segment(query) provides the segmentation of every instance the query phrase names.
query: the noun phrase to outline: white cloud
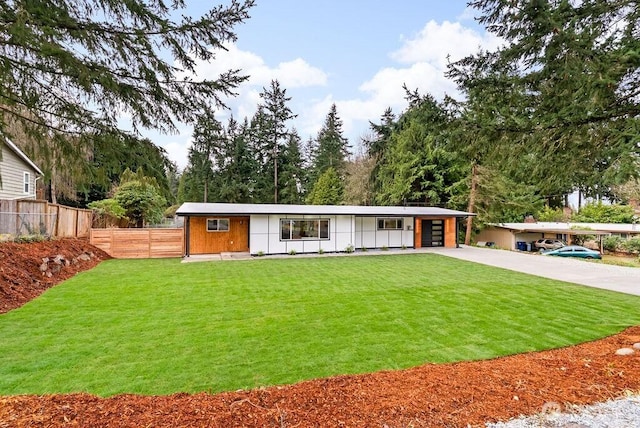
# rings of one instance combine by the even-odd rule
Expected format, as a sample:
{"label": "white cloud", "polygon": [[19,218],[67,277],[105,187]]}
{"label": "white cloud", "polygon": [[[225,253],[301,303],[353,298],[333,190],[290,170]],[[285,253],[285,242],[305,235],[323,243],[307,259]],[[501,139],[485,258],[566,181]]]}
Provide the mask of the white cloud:
{"label": "white cloud", "polygon": [[501,41],[496,37],[489,33],[480,34],[473,30],[463,26],[458,22],[444,21],[441,25],[434,21],[429,21],[421,31],[417,34],[415,38],[404,40],[404,45],[390,56],[395,60],[404,64],[413,64],[419,62],[427,62],[445,70],[448,56],[451,61],[455,61],[477,51],[480,46],[486,49],[495,49]]}
{"label": "white cloud", "polygon": [[185,139],[177,141],[172,141],[162,144],[162,147],[166,150],[168,158],[176,163],[177,167],[181,172],[187,166],[188,158],[188,150],[192,143],[192,139],[184,134],[180,134],[186,137]]}
{"label": "white cloud", "polygon": [[300,58],[281,63],[274,67],[268,66],[261,57],[251,52],[241,50],[234,44],[225,45],[227,50],[217,52],[215,59],[211,62],[200,61],[196,66],[196,73],[199,78],[215,79],[220,74],[230,69],[239,69],[241,74],[249,76],[248,81],[244,83],[242,87],[251,86],[268,86],[272,80],[278,80],[283,87],[290,88],[317,86],[323,86],[327,84],[327,74]]}
{"label": "white cloud", "polygon": [[[422,94],[431,94],[437,99],[441,99],[447,94],[455,97],[458,93],[455,84],[445,76],[448,62],[455,61],[478,51],[479,48],[492,50],[500,45],[501,40],[488,33],[479,33],[458,23],[429,21],[421,31],[412,38],[403,38],[403,45],[389,55],[398,65],[381,69],[358,87],[363,96],[353,99],[335,101],[346,133],[351,133],[352,144],[358,144],[358,139],[368,132],[368,121],[377,122],[387,107],[391,107],[395,114],[399,114],[406,106],[405,93],[402,87],[405,83],[409,90],[417,90]],[[327,105],[324,99],[320,104]]]}
{"label": "white cloud", "polygon": [[[403,83],[411,90],[417,89],[422,94],[428,93],[441,100],[445,94],[457,96],[456,85],[445,77],[448,59],[454,61],[476,52],[478,48],[495,49],[501,41],[490,34],[476,31],[457,22],[444,21],[440,24],[430,20],[414,37],[402,37],[401,47],[387,55],[393,62],[386,67],[374,72],[368,80],[362,82],[358,88],[358,96],[350,98],[336,96],[327,73],[299,57],[274,65],[267,64],[261,56],[240,49],[234,44],[227,46],[227,51],[218,53],[212,63],[199,63],[196,68],[198,78],[214,78],[229,69],[242,69],[241,73],[251,77],[237,89],[239,96],[226,100],[231,111],[219,111],[218,118],[223,121],[232,114],[240,121],[253,115],[261,100],[258,94],[276,78],[289,95],[297,91],[303,95],[293,97],[291,108],[298,116],[294,124],[303,140],[316,136],[322,125],[332,103],[336,104],[338,113],[344,124],[343,129],[354,149],[359,143],[359,139],[369,132],[369,121],[377,122],[388,106],[398,115],[406,106]],[[181,169],[185,167],[191,136],[191,131],[163,144],[172,159],[176,161]]]}

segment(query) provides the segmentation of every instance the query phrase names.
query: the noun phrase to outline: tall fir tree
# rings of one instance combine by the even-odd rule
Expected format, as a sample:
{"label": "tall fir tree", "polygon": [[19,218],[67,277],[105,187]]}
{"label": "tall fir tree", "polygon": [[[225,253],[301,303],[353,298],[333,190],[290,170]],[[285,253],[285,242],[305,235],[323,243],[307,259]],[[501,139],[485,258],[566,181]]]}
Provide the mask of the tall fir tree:
{"label": "tall fir tree", "polygon": [[312,182],[315,182],[327,169],[332,168],[336,171],[339,176],[343,176],[345,167],[349,154],[349,145],[348,141],[343,135],[342,126],[343,124],[338,115],[336,105],[332,104],[330,110],[325,119],[324,123],[317,136],[316,140],[315,150],[313,154]]}
{"label": "tall fir tree", "polygon": [[[253,125],[255,124],[254,135],[254,144],[257,144],[257,149],[263,162],[261,170],[261,178],[263,195],[259,198],[264,202],[279,203],[279,173],[282,167],[284,149],[288,141],[289,133],[288,124],[290,120],[296,117],[287,104],[292,98],[286,96],[286,89],[282,88],[277,80],[272,80],[269,88],[264,88],[260,95],[262,102],[258,108]],[[271,196],[266,192],[270,190]]]}
{"label": "tall fir tree", "polygon": [[221,147],[223,147],[226,137],[221,123],[212,115],[203,115],[199,119],[194,129],[192,146],[190,147],[188,155],[188,165],[185,171],[185,195],[188,195],[192,201],[196,201],[209,202],[216,199],[216,171],[219,167]]}
{"label": "tall fir tree", "polygon": [[[190,77],[195,72],[197,61],[212,61],[225,43],[235,41],[234,27],[248,18],[254,0],[234,0],[213,8],[197,18],[183,12],[187,5],[181,0],[168,3],[162,0],[102,1],[63,0],[54,2],[42,0],[17,0],[0,4],[0,32],[4,41],[0,46],[0,94],[0,133],[11,136],[15,129],[27,135],[52,172],[45,177],[53,188],[61,188],[53,177],[73,164],[78,176],[91,174],[76,168],[77,159],[90,158],[93,146],[137,138],[141,129],[156,129],[162,132],[176,132],[180,123],[193,124],[201,112],[213,110],[223,105],[223,98],[233,95],[238,85],[246,79],[238,70],[231,70],[209,79]],[[119,122],[121,116],[129,117],[134,132],[123,130]]]}
{"label": "tall fir tree", "polygon": [[280,175],[280,182],[281,182],[279,203],[286,204],[300,204],[304,202],[304,196],[307,183],[307,172],[304,167],[304,163],[302,155],[301,140],[296,130],[294,129],[290,132],[288,142],[284,149],[282,167]]}

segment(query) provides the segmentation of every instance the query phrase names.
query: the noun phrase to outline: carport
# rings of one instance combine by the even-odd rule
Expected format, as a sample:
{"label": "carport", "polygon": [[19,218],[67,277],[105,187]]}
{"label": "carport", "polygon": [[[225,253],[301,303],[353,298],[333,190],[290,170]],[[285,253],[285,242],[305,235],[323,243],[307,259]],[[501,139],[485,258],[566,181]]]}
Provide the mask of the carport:
{"label": "carport", "polygon": [[596,227],[591,228],[591,225],[566,223],[539,222],[537,223],[508,223],[490,224],[476,236],[476,242],[491,242],[500,248],[513,250],[518,249],[518,242],[531,242],[541,239],[561,239],[571,244],[576,236],[595,236],[601,253],[603,249],[603,243],[602,236],[607,236],[619,232],[600,227],[601,224],[592,224]]}

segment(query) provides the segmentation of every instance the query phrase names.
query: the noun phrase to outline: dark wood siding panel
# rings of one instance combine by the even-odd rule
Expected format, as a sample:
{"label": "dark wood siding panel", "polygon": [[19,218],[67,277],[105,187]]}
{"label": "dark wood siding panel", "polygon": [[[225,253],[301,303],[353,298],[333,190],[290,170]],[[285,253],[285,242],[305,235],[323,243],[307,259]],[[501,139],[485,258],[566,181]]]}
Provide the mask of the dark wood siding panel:
{"label": "dark wood siding panel", "polygon": [[[245,252],[249,251],[248,235],[249,233],[249,217],[220,217],[213,216],[209,217],[190,217],[190,234],[189,238],[190,246],[190,254],[214,254],[224,252]],[[229,231],[222,231],[208,232],[206,228],[206,221],[211,218],[229,218]]]}

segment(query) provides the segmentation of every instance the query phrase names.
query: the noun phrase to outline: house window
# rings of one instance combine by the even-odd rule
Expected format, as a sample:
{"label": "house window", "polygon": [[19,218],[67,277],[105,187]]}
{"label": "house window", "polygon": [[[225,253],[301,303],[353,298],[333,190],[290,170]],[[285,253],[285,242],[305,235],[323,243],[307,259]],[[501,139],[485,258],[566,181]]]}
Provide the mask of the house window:
{"label": "house window", "polygon": [[28,172],[24,172],[24,180],[23,178],[24,184],[23,186],[24,194],[30,194],[30,173]]}
{"label": "house window", "polygon": [[404,218],[377,218],[377,230],[402,230],[404,227]]}
{"label": "house window", "polygon": [[280,222],[281,236],[281,240],[325,240],[329,239],[329,219],[316,219],[312,220],[302,219],[281,219]]}
{"label": "house window", "polygon": [[229,219],[207,219],[207,231],[210,232],[218,232],[229,231]]}

